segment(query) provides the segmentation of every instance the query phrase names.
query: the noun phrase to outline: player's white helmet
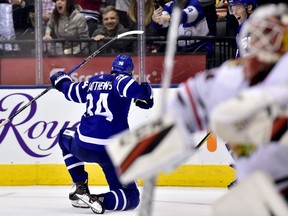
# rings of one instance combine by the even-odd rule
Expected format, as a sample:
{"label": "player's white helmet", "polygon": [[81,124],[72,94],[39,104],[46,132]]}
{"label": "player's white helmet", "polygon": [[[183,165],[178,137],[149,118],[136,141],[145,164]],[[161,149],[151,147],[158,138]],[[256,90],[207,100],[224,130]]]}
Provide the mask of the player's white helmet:
{"label": "player's white helmet", "polygon": [[255,55],[260,61],[268,63],[274,63],[279,60],[284,53],[288,51],[288,8],[287,4],[270,4],[268,5],[262,6],[255,10],[254,12],[244,24],[240,32],[240,41],[247,41],[247,46],[239,45],[241,56],[251,55]]}

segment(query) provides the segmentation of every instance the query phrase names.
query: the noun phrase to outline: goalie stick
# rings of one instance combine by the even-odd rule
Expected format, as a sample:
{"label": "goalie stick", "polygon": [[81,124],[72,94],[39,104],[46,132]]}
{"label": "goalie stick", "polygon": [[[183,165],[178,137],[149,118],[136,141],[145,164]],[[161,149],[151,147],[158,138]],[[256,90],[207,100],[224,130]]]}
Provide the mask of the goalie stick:
{"label": "goalie stick", "polygon": [[[163,111],[164,111],[167,94],[168,89],[170,84],[173,71],[173,66],[176,49],[178,32],[174,31],[179,27],[181,16],[181,10],[177,0],[176,0],[172,10],[173,16],[170,26],[168,32],[167,40],[168,44],[164,60],[164,72],[165,74],[162,81],[162,94],[160,107],[159,112],[160,116]],[[157,175],[144,179],[144,184],[143,188],[142,201],[143,201],[139,212],[139,216],[148,216],[152,215],[152,210],[154,190],[156,181]]]}
{"label": "goalie stick", "polygon": [[[125,32],[114,37],[98,49],[99,50],[94,51],[91,55],[86,58],[66,74],[70,75],[89,61],[96,56],[107,47],[116,40],[122,38],[126,36],[131,35],[138,34],[136,35],[142,34],[145,32],[141,30],[135,30],[131,31]],[[0,124],[0,128],[7,124],[10,121],[20,113],[23,111],[37,100],[44,95],[54,87],[51,85],[30,101],[21,108],[16,112]]]}

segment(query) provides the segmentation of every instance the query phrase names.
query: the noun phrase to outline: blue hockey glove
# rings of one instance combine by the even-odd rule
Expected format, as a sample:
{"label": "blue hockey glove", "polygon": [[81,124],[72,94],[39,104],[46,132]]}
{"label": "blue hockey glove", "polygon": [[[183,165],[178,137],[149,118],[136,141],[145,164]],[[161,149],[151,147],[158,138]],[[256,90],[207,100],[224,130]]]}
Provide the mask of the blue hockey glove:
{"label": "blue hockey glove", "polygon": [[145,100],[135,99],[134,101],[136,106],[138,106],[140,108],[144,109],[148,109],[152,108],[154,104],[154,100],[153,97]]}
{"label": "blue hockey glove", "polygon": [[150,85],[146,82],[142,82],[141,85],[146,91],[149,98],[152,98],[152,89]]}
{"label": "blue hockey glove", "polygon": [[64,81],[72,81],[70,77],[64,72],[62,71],[58,71],[60,72],[57,72],[53,75],[50,77],[51,84],[52,82],[53,87],[59,90],[61,86]]}

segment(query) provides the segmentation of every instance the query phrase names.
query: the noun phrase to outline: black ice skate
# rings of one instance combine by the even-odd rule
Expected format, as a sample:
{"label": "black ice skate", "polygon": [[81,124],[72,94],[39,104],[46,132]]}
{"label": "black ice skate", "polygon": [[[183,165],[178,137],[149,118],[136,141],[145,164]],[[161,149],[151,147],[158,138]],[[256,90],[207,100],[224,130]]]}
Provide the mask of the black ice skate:
{"label": "black ice skate", "polygon": [[86,194],[90,195],[90,192],[88,187],[87,180],[84,182],[78,182],[74,184],[72,188],[70,193],[69,194],[69,198],[71,201],[73,207],[82,208],[89,208],[89,205],[88,205],[81,200],[76,194],[82,195]]}
{"label": "black ice skate", "polygon": [[92,211],[97,214],[103,214],[105,210],[103,206],[101,201],[99,201],[98,197],[94,196],[91,196],[88,186],[87,180],[84,182],[78,182],[74,184],[70,193],[69,194],[69,199],[71,200],[72,206],[80,208],[91,208]]}
{"label": "black ice skate", "polygon": [[76,196],[82,201],[89,206],[94,213],[98,214],[102,214],[106,211],[105,210],[102,203],[97,196],[96,196],[89,194],[82,194],[84,195],[78,194],[76,192]]}

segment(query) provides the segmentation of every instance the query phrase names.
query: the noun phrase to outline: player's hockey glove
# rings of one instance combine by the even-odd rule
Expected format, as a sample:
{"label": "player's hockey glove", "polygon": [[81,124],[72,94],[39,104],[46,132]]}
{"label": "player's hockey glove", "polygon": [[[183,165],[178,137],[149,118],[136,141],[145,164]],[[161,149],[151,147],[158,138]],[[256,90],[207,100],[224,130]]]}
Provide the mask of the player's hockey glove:
{"label": "player's hockey glove", "polygon": [[134,101],[136,106],[137,106],[143,109],[148,109],[152,108],[154,104],[154,100],[152,96],[151,100],[150,98],[145,100],[135,99]]}
{"label": "player's hockey glove", "polygon": [[154,101],[152,93],[152,89],[150,85],[146,82],[142,82],[141,85],[146,91],[147,95],[149,98],[150,99],[142,100],[138,99],[134,99],[135,105],[143,109],[148,109],[153,107],[154,103]]}
{"label": "player's hockey glove", "polygon": [[150,85],[146,82],[142,82],[141,85],[146,91],[148,97],[150,98],[154,97],[152,95],[152,89]]}
{"label": "player's hockey glove", "polygon": [[54,88],[57,88],[55,89],[59,90],[63,82],[68,81],[72,81],[70,77],[64,72],[62,71],[58,71],[60,72],[57,72],[53,75],[50,77],[50,80]]}

